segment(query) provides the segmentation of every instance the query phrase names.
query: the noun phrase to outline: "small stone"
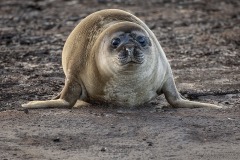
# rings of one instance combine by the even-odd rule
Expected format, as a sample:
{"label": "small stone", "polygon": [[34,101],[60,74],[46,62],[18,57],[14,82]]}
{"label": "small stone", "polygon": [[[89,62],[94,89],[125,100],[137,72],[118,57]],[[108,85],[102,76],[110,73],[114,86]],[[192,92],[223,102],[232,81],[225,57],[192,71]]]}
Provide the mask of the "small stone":
{"label": "small stone", "polygon": [[107,149],[104,147],[102,147],[100,151],[103,152],[105,152]]}
{"label": "small stone", "polygon": [[24,109],[24,113],[27,114],[29,113],[29,110],[28,109]]}
{"label": "small stone", "polygon": [[223,102],[226,104],[231,104],[227,101]]}
{"label": "small stone", "polygon": [[58,137],[54,139],[53,138],[53,142],[60,142],[60,138]]}
{"label": "small stone", "polygon": [[153,146],[153,142],[147,142],[148,144],[148,146]]}
{"label": "small stone", "polygon": [[115,128],[115,126],[111,125],[111,128]]}

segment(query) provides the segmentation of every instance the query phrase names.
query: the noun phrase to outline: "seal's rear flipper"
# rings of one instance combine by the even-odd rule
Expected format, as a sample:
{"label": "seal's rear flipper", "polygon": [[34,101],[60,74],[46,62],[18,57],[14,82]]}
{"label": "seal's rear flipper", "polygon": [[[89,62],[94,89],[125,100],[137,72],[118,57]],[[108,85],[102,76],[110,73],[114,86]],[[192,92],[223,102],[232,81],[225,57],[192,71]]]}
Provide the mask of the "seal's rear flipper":
{"label": "seal's rear flipper", "polygon": [[74,81],[74,77],[73,79],[72,77],[70,81],[68,78],[66,78],[65,85],[63,89],[59,95],[55,98],[59,98],[60,99],[56,99],[44,101],[32,101],[26,104],[22,104],[22,107],[31,109],[32,108],[72,108],[80,96],[82,91],[81,86],[78,82]]}
{"label": "seal's rear flipper", "polygon": [[54,100],[40,101],[32,101],[26,104],[22,104],[22,107],[25,108],[33,109],[40,108],[69,108],[69,106],[70,106],[68,102],[62,99],[56,99],[58,100]]}
{"label": "seal's rear flipper", "polygon": [[219,109],[223,107],[215,105],[212,104],[196,102],[187,100],[182,98],[180,93],[178,92],[176,87],[172,76],[169,76],[169,77],[164,84],[162,90],[167,100],[171,105],[172,106],[178,108],[199,108],[203,107],[214,108]]}

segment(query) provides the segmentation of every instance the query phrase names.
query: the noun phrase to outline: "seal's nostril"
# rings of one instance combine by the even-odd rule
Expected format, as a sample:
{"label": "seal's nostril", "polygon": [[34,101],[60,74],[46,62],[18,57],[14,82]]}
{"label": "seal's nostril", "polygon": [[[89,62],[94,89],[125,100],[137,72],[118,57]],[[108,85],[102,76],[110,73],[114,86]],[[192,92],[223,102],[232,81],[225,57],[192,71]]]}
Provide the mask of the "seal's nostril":
{"label": "seal's nostril", "polygon": [[129,56],[133,56],[134,48],[132,47],[126,47],[125,50]]}
{"label": "seal's nostril", "polygon": [[122,52],[121,52],[118,54],[118,58],[121,58],[119,59],[123,58],[127,58],[128,56],[128,52],[124,51]]}

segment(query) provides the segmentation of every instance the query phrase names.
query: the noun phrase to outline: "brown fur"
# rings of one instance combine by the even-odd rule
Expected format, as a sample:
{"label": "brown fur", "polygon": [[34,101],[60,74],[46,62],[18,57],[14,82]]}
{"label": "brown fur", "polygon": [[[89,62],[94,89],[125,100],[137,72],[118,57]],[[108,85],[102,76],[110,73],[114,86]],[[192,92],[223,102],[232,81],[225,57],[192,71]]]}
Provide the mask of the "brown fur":
{"label": "brown fur", "polygon": [[[128,106],[133,106],[142,104],[154,98],[159,94],[164,93],[169,103],[174,107],[186,107],[190,108],[199,107],[204,107],[221,108],[215,105],[189,101],[182,99],[176,88],[170,66],[166,58],[165,54],[152,31],[147,27],[145,23],[130,13],[120,10],[112,9],[95,12],[88,16],[80,22],[70,34],[64,46],[62,54],[62,63],[64,72],[66,76],[65,85],[60,95],[55,100],[41,101],[35,101],[21,105],[26,108],[38,108],[57,107],[70,108],[74,106],[79,106],[86,105],[92,101],[99,101]],[[143,65],[141,65],[132,72],[131,70],[121,71],[121,67],[117,66],[110,61],[108,57],[104,57],[104,54],[109,52],[106,46],[111,35],[113,35],[120,30],[121,31],[127,30],[138,31],[150,38],[152,44],[149,50],[146,50],[147,60]],[[102,62],[106,59],[106,63]]]}

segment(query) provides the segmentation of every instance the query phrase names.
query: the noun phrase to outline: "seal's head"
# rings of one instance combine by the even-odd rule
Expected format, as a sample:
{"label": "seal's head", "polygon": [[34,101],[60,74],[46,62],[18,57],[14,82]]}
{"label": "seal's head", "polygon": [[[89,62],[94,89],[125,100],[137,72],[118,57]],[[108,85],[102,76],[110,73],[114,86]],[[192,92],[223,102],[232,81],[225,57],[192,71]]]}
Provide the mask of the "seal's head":
{"label": "seal's head", "polygon": [[106,72],[106,67],[115,72],[126,70],[129,71],[139,68],[149,61],[148,58],[151,57],[151,42],[148,33],[139,25],[135,23],[129,22],[119,22],[114,24],[110,24],[101,34],[103,36],[99,36],[99,48],[100,53],[98,53],[97,58],[97,63],[101,63],[98,68],[102,68],[104,65],[104,69]]}
{"label": "seal's head", "polygon": [[146,54],[147,54],[149,46],[151,45],[149,38],[146,35],[139,31],[135,30],[131,30],[123,32],[125,31],[116,32],[112,37],[110,42],[109,43],[109,53],[113,53],[112,54],[120,66],[125,65],[133,63],[140,64],[142,64],[144,62]]}

